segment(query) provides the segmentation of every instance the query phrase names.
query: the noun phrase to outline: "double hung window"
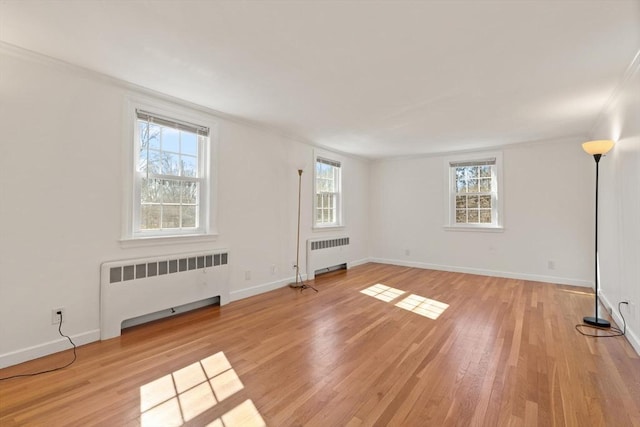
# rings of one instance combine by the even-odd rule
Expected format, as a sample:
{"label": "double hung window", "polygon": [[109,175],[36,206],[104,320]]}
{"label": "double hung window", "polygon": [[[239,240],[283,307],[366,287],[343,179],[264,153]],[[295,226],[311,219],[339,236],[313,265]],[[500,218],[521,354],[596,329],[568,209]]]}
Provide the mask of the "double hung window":
{"label": "double hung window", "polygon": [[501,206],[499,198],[499,169],[502,157],[483,158],[448,161],[449,179],[449,210],[450,214],[449,223],[450,227],[489,228],[499,228],[501,224]]}
{"label": "double hung window", "polygon": [[342,221],[341,204],[341,162],[321,157],[316,157],[315,166],[315,188],[314,211],[314,223],[315,227],[323,227],[340,226]]}
{"label": "double hung window", "polygon": [[136,108],[135,163],[133,229],[133,237],[173,236],[189,234],[205,234],[208,204],[208,175],[206,156],[208,150],[210,131],[208,127],[157,114]]}

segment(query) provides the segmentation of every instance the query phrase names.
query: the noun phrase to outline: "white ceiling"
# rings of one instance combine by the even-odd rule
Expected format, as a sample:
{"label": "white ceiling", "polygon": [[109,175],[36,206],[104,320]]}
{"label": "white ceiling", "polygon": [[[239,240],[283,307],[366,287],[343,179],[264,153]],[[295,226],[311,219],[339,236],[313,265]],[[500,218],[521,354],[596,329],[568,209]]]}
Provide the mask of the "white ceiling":
{"label": "white ceiling", "polygon": [[0,40],[225,113],[271,126],[315,144],[371,158],[461,150],[588,134],[640,48],[640,0],[426,1],[66,1],[0,0]]}

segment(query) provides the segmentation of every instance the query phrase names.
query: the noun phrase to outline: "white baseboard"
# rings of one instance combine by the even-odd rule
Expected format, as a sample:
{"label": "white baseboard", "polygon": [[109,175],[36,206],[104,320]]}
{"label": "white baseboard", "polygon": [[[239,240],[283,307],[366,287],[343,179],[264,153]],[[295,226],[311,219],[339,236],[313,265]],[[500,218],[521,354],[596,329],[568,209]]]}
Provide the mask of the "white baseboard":
{"label": "white baseboard", "polygon": [[[610,311],[613,319],[616,323],[620,329],[622,329],[623,321],[620,314],[617,310],[617,304],[613,305],[604,294],[600,293],[600,300],[605,307]],[[625,337],[632,346],[638,355],[640,356],[640,340],[637,334],[627,324],[626,327]]]}
{"label": "white baseboard", "polygon": [[[18,350],[0,355],[0,368],[16,365],[23,362],[35,359],[72,348],[67,338],[61,337],[55,340],[27,348]],[[100,340],[100,330],[97,329],[70,336],[72,340],[79,348],[79,346]]]}
{"label": "white baseboard", "polygon": [[[291,283],[295,282],[295,277],[291,277],[286,279],[281,280],[267,283],[244,289],[230,292],[230,302],[239,300],[264,293],[273,290],[281,288],[287,286]],[[302,280],[307,280],[307,274],[301,274]]]}
{"label": "white baseboard", "polygon": [[368,258],[363,258],[363,259],[352,261],[347,263],[347,267],[350,268],[365,264],[370,262],[372,261]]}
{"label": "white baseboard", "polygon": [[537,275],[533,274],[510,272],[455,266],[432,264],[419,262],[390,259],[376,258],[372,258],[367,261],[372,262],[395,265],[425,269],[481,275],[488,276],[540,282],[587,287],[593,287],[589,281],[552,276]]}

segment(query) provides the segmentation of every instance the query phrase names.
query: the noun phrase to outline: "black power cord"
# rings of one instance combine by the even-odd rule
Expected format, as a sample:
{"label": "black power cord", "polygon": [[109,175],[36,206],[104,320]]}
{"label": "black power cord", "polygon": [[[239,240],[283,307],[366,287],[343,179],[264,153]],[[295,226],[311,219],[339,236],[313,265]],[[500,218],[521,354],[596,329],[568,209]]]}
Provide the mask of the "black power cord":
{"label": "black power cord", "polygon": [[58,331],[61,336],[67,338],[73,347],[73,358],[70,362],[63,366],[51,369],[33,373],[23,374],[19,374],[7,377],[1,378],[0,377],[0,381],[2,381],[22,377],[29,377],[61,370],[69,366],[75,362],[77,358],[76,350],[76,346],[73,342],[70,337],[62,333],[61,328],[63,319],[62,312],[58,310],[57,314],[59,315],[60,320],[58,328]]}
{"label": "black power cord", "polygon": [[[606,328],[601,328],[585,324],[579,324],[575,325],[575,329],[584,336],[591,337],[599,337],[603,338],[624,336],[626,333],[626,321],[624,317],[621,312],[621,304],[627,304],[628,306],[628,301],[622,301],[618,303],[618,312],[623,322],[623,328],[622,330],[617,327],[612,326],[610,329]],[[581,328],[589,328],[594,329],[598,331],[612,331],[615,333],[599,334],[591,334],[583,332]]]}

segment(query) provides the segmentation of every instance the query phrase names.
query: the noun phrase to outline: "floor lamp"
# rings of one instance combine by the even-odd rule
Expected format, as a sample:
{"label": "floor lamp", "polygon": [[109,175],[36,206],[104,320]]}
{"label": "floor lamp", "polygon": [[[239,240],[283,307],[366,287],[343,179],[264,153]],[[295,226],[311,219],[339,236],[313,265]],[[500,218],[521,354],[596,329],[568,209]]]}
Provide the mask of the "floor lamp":
{"label": "floor lamp", "polygon": [[292,288],[296,288],[302,290],[310,288],[318,292],[315,288],[304,283],[300,275],[299,266],[300,233],[301,204],[301,180],[303,169],[298,169],[298,203],[297,226],[296,255],[296,260],[295,267],[296,273],[295,282],[288,285]]}
{"label": "floor lamp", "polygon": [[614,142],[610,140],[597,140],[583,143],[582,146],[585,152],[586,152],[594,157],[596,164],[596,176],[595,199],[595,311],[593,317],[589,316],[583,318],[584,323],[593,326],[601,328],[610,328],[611,326],[609,321],[598,317],[598,293],[599,285],[598,252],[598,186],[599,164],[600,158],[613,148]]}

